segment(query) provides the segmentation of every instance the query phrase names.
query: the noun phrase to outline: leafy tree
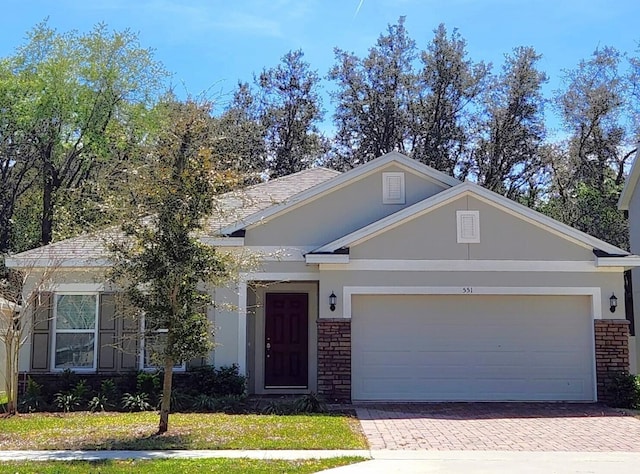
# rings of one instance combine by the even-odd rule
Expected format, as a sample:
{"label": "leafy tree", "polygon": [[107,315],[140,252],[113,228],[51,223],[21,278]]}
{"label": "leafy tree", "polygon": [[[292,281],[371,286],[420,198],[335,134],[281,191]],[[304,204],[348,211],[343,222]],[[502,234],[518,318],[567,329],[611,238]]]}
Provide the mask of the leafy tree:
{"label": "leafy tree", "polygon": [[166,124],[152,153],[153,162],[144,180],[142,211],[148,213],[143,217],[128,222],[122,227],[126,238],[112,244],[114,265],[110,275],[122,287],[127,298],[144,316],[146,337],[156,336],[159,330],[165,331],[159,353],[164,369],[164,377],[159,426],[159,434],[168,430],[173,368],[177,364],[207,354],[211,347],[211,329],[205,310],[211,303],[211,297],[199,287],[204,283],[223,284],[231,278],[230,257],[217,253],[214,248],[199,241],[196,234],[202,230],[206,219],[213,212],[215,195],[228,188],[228,176],[217,171],[217,155],[212,152],[213,144],[210,132],[210,104],[200,104],[190,100],[182,104],[173,102],[166,104]]}
{"label": "leafy tree", "polygon": [[484,63],[474,63],[467,57],[466,42],[455,29],[449,38],[444,24],[440,24],[426,50],[421,53],[422,68],[417,79],[416,93],[411,105],[411,149],[413,158],[453,176],[465,155],[471,138],[471,131],[475,115],[473,111],[475,101],[486,86],[486,80],[489,70]]}
{"label": "leafy tree", "polygon": [[268,167],[272,178],[279,177],[297,172],[310,167],[326,152],[326,144],[317,127],[323,116],[320,99],[318,94],[319,76],[309,68],[309,64],[303,60],[303,52],[299,50],[290,52],[284,55],[280,65],[262,72],[257,79],[260,101],[260,119],[265,132],[266,146],[268,153]]}
{"label": "leafy tree", "polygon": [[257,100],[254,96],[248,83],[240,82],[234,94],[230,104],[218,120],[218,127],[220,138],[216,145],[216,149],[221,157],[225,157],[228,169],[234,170],[245,177],[249,181],[245,184],[254,184],[260,180],[260,176],[267,168],[267,148],[265,140],[266,131],[260,117],[259,105]]}
{"label": "leafy tree", "polygon": [[415,43],[409,36],[404,25],[404,17],[401,17],[396,25],[390,25],[387,30],[387,34],[379,37],[375,46],[370,49],[367,57],[363,59],[339,49],[335,49],[336,64],[330,70],[328,78],[337,83],[337,91],[332,94],[336,104],[334,119],[337,130],[335,138],[335,150],[336,156],[332,165],[339,169],[348,169],[373,159],[385,153],[395,150],[402,152],[407,152],[406,142],[409,128],[410,106],[415,86],[415,77],[412,64],[417,55]]}
{"label": "leafy tree", "polygon": [[543,112],[544,100],[541,93],[541,86],[547,79],[546,75],[535,67],[541,56],[529,47],[521,47],[515,49],[512,55],[508,55],[501,74],[494,79],[492,87],[486,89],[483,94],[484,116],[480,124],[480,132],[470,162],[470,167],[478,182],[489,189],[515,199],[535,191],[537,187],[537,177],[543,169],[541,149],[545,136]]}
{"label": "leafy tree", "polygon": [[630,159],[635,153],[634,140],[637,136],[638,126],[628,119],[633,116],[634,94],[637,78],[636,71],[633,67],[627,77],[620,72],[622,55],[612,47],[598,48],[589,59],[581,61],[575,69],[566,71],[563,88],[555,94],[555,104],[568,137],[565,141],[558,143],[555,152],[550,154],[547,161],[552,173],[552,180],[549,192],[549,203],[541,207],[543,212],[583,231],[623,248],[628,248],[628,229],[625,217],[617,208],[617,200],[624,183],[624,170]]}
{"label": "leafy tree", "polygon": [[[27,42],[12,56],[4,60],[0,69],[0,99],[8,106],[0,108],[0,123],[6,124],[5,130],[16,159],[2,165],[11,169],[11,179],[0,188],[23,190],[25,182],[38,182],[41,208],[39,242],[46,245],[54,238],[56,213],[66,205],[78,202],[77,196],[99,202],[101,196],[95,196],[97,181],[117,183],[112,174],[121,167],[123,158],[129,159],[131,146],[144,135],[133,124],[146,117],[144,110],[153,100],[166,74],[160,64],[153,60],[151,51],[140,47],[136,35],[129,31],[109,32],[105,25],[99,25],[83,36],[75,31],[61,34],[41,22],[28,35]],[[9,221],[16,206],[15,200],[0,217],[1,222]],[[101,219],[101,212],[95,212],[88,218]],[[22,174],[25,168],[38,171]]]}

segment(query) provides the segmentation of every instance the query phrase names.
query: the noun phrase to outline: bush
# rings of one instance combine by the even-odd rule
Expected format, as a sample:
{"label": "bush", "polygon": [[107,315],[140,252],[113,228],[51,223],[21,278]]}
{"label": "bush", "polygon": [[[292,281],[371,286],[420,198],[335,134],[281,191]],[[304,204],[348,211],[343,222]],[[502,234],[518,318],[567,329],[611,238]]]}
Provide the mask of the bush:
{"label": "bush", "polygon": [[149,398],[148,394],[144,393],[134,393],[136,394],[125,393],[122,399],[122,409],[132,412],[137,411],[149,411],[153,409],[153,406],[149,402]]}
{"label": "bush", "polygon": [[45,408],[46,403],[42,395],[42,386],[30,377],[28,377],[26,389],[24,394],[19,401],[19,406],[21,411],[34,412]]}
{"label": "bush", "polygon": [[325,413],[327,410],[325,403],[320,399],[316,393],[312,392],[299,398],[295,402],[295,408],[298,413]]}
{"label": "bush", "polygon": [[186,391],[190,391],[196,396],[202,394],[208,395],[214,397],[224,397],[232,395],[241,396],[245,394],[246,388],[246,381],[245,377],[239,374],[239,367],[235,365],[217,368],[210,366],[197,367],[191,370],[176,380],[176,384]]}
{"label": "bush", "polygon": [[618,408],[626,408],[631,409],[640,408],[640,376],[632,375],[626,372],[620,372],[613,375],[608,381],[605,386],[606,397],[610,406]]}
{"label": "bush", "polygon": [[81,405],[81,401],[79,397],[75,394],[71,392],[67,392],[63,393],[58,393],[55,395],[54,402],[55,406],[56,406],[64,412],[67,413],[73,411]]}

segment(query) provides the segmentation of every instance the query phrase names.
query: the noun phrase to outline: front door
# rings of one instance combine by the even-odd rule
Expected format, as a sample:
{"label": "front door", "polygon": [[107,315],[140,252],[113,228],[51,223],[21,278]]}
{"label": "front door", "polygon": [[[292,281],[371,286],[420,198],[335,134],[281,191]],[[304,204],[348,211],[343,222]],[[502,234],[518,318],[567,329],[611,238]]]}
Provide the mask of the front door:
{"label": "front door", "polygon": [[306,388],[308,384],[308,293],[266,293],[265,317],[265,388]]}

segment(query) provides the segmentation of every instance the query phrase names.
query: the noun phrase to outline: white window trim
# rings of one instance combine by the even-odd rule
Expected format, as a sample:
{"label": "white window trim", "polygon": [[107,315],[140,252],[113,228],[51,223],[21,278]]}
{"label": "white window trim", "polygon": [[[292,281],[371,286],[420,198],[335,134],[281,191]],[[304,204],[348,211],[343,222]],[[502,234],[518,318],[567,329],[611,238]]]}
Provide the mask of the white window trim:
{"label": "white window trim", "polygon": [[[382,172],[383,190],[383,196],[382,200],[383,204],[405,204],[406,200],[405,195],[405,172]],[[400,198],[393,198],[389,197],[389,191],[387,178],[400,178]]]}
{"label": "white window trim", "polygon": [[[141,327],[140,343],[139,360],[139,370],[147,372],[151,372],[163,369],[163,366],[145,366],[145,320],[144,315],[141,318],[140,328]],[[174,372],[182,372],[186,371],[186,362],[183,362],[179,365],[175,365],[173,369]],[[166,329],[160,329],[155,332],[160,333],[166,333],[169,331]]]}
{"label": "white window trim", "polygon": [[[96,291],[75,291],[69,290],[67,291],[54,291],[53,296],[52,327],[51,358],[51,372],[62,372],[67,369],[79,373],[88,373],[97,371],[97,362],[99,349],[98,345],[99,339],[99,316],[100,294]],[[56,367],[56,347],[58,331],[57,328],[57,295],[90,295],[96,297],[96,308],[94,330],[94,353],[92,367]],[[90,334],[90,330],[65,330],[59,331],[62,333]]]}
{"label": "white window trim", "polygon": [[[475,210],[456,210],[457,234],[457,243],[480,243],[479,211]],[[468,237],[464,237],[463,232],[462,220],[466,217],[471,217],[474,222],[475,235]]]}

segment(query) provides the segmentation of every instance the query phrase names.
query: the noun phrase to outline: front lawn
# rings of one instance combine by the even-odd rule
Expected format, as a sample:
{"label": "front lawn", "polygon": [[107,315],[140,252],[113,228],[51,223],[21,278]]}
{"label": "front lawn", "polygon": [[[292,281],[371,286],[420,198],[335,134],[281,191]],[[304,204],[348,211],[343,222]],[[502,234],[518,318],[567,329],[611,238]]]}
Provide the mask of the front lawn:
{"label": "front lawn", "polygon": [[152,450],[177,449],[367,449],[367,444],[357,419],[342,415],[233,415],[221,414],[179,413],[171,415],[169,431],[162,435],[157,436],[158,414],[153,412],[131,413],[99,413],[78,412],[74,413],[42,413],[26,414],[0,419],[0,450]]}
{"label": "front lawn", "polygon": [[232,474],[263,474],[280,473],[301,474],[312,473],[331,468],[350,464],[365,460],[360,458],[332,458],[319,460],[315,459],[290,461],[273,460],[227,459],[190,459],[105,461],[89,462],[83,461],[63,462],[59,461],[45,462],[18,462],[0,463],[0,473],[31,473],[54,474],[64,473],[77,474],[92,473],[109,474],[134,472],[143,474],[148,473],[186,472],[195,473],[204,472]]}

